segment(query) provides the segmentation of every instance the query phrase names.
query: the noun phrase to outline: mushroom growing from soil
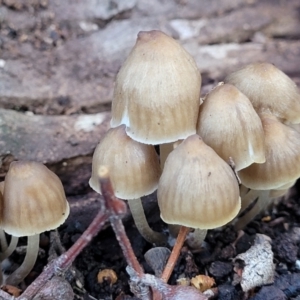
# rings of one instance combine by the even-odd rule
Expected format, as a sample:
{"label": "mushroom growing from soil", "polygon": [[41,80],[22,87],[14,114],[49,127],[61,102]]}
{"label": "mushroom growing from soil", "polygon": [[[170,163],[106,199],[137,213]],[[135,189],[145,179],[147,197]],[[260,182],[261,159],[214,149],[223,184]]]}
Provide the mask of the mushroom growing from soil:
{"label": "mushroom growing from soil", "polygon": [[261,163],[265,162],[265,150],[264,133],[261,121],[248,98],[232,85],[220,83],[205,98],[200,107],[198,122],[197,127],[197,132],[206,144],[215,150],[220,157],[227,162],[232,159],[235,165],[235,170],[238,171],[254,163]]}
{"label": "mushroom growing from soil", "polygon": [[11,163],[5,178],[4,192],[3,219],[2,226],[5,232],[15,237],[28,236],[26,256],[21,266],[6,279],[6,284],[17,285],[26,277],[33,267],[37,257],[39,248],[39,234],[45,231],[55,229],[65,221],[69,214],[69,205],[66,199],[62,183],[58,177],[44,165],[40,163],[31,161],[17,161]]}
{"label": "mushroom growing from soil", "polygon": [[237,229],[241,229],[269,204],[270,200],[270,190],[279,190],[288,186],[298,178],[300,177],[300,134],[292,128],[282,123],[273,115],[268,111],[260,112],[260,118],[261,118],[265,134],[266,152],[266,163],[258,164],[255,163],[244,169],[239,171],[238,174],[243,185],[251,189],[245,197],[247,200],[243,205],[244,208],[257,198],[257,201],[254,207],[246,215],[239,219],[235,226]]}
{"label": "mushroom growing from soil", "polygon": [[125,124],[115,128],[111,128],[96,148],[94,152],[92,166],[92,174],[89,183],[92,188],[99,193],[101,193],[98,182],[98,170],[101,165],[106,166],[109,170],[112,184],[117,197],[127,200],[135,223],[139,231],[144,238],[151,243],[158,244],[165,244],[167,238],[161,233],[155,232],[150,228],[145,216],[141,200],[141,197],[153,193],[157,188],[159,178],[161,174],[161,170],[158,157],[153,146],[139,143],[130,138],[125,131]]}
{"label": "mushroom growing from soil", "polygon": [[[171,143],[195,133],[200,100],[201,75],[193,58],[183,47],[172,38],[159,30],[139,32],[135,46],[122,66],[117,76],[112,105],[112,115],[111,126],[115,127],[122,124],[126,124],[126,132],[132,139],[145,144],[164,144],[160,147],[161,163],[163,167],[165,158],[172,148],[166,144]],[[165,145],[168,149],[166,154],[164,149]]]}
{"label": "mushroom growing from soil", "polygon": [[214,150],[205,144],[199,136],[195,134],[186,139],[171,152],[166,161],[164,170],[159,181],[157,196],[162,218],[166,223],[173,224],[177,224],[192,228],[204,230],[216,228],[225,225],[237,215],[241,206],[239,194],[239,188],[236,176],[228,164],[218,156]]}

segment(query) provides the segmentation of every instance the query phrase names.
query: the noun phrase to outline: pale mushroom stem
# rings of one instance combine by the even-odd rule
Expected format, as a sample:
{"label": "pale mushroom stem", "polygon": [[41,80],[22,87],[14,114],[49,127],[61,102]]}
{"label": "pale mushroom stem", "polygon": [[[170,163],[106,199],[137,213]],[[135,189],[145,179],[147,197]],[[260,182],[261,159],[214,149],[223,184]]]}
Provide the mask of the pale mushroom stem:
{"label": "pale mushroom stem", "polygon": [[240,196],[242,200],[244,196],[249,192],[249,188],[248,188],[241,184],[240,187]]}
{"label": "pale mushroom stem", "polygon": [[205,229],[195,229],[194,231],[189,233],[186,241],[189,246],[194,250],[198,250],[200,249],[205,238],[207,234],[207,230]]}
{"label": "pale mushroom stem", "polygon": [[27,241],[27,249],[25,257],[23,262],[21,266],[8,277],[5,283],[11,285],[16,286],[23,281],[25,277],[29,274],[33,267],[36,261],[38,255],[39,245],[39,234],[31,236],[28,236]]}
{"label": "pale mushroom stem", "polygon": [[[160,155],[160,161],[161,171],[162,169],[163,171],[165,162],[169,154],[176,148],[177,144],[177,142],[173,142],[169,143],[161,144],[159,145]],[[177,237],[178,234],[181,227],[180,225],[168,224],[169,231],[172,237]]]}
{"label": "pale mushroom stem", "polygon": [[257,201],[251,209],[247,212],[240,218],[238,220],[235,224],[235,228],[237,231],[242,229],[249,223],[260,213],[269,205],[272,200],[269,196],[269,190],[263,190],[259,191],[254,191],[258,193],[258,197]]}
{"label": "pale mushroom stem", "polygon": [[173,144],[175,143],[171,142],[173,143],[168,143],[159,145],[160,155],[160,161],[161,169],[163,170],[165,162],[167,158],[171,151],[173,151],[174,147]]}
{"label": "pale mushroom stem", "polygon": [[6,247],[6,249],[0,253],[0,262],[1,262],[12,254],[12,252],[16,249],[19,238],[14,236],[11,236],[11,239],[8,247]]}
{"label": "pale mushroom stem", "polygon": [[254,190],[250,189],[249,191],[242,196],[241,194],[241,206],[240,213],[244,211],[254,200],[258,198],[261,193],[262,192],[258,190]]}
{"label": "pale mushroom stem", "polygon": [[149,242],[156,245],[163,245],[167,243],[166,237],[164,234],[153,231],[150,227],[147,221],[144,211],[142,203],[140,198],[136,199],[128,200],[128,202],[132,215],[133,219],[138,230],[143,237]]}

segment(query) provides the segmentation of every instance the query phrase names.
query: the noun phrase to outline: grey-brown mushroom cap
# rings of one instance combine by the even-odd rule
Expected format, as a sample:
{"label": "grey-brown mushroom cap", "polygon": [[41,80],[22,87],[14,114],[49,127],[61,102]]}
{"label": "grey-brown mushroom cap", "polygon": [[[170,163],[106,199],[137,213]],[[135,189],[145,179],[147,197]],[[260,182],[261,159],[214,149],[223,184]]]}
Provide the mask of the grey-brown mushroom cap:
{"label": "grey-brown mushroom cap", "polygon": [[216,151],[219,156],[224,160],[228,162],[231,158],[235,164],[235,170],[238,171],[254,163],[261,163],[265,162],[265,146],[263,126],[259,117],[248,98],[243,94],[234,86],[230,84],[223,84],[221,83],[211,91],[206,97],[200,108],[197,127],[197,132],[202,138],[205,143]]}
{"label": "grey-brown mushroom cap", "polygon": [[4,197],[3,221],[2,226],[5,232],[14,236],[29,236],[39,234],[45,231],[54,229],[64,223],[68,216],[70,208],[65,196],[63,186],[58,176],[41,163],[30,161],[20,161],[16,162],[12,162],[5,178]]}
{"label": "grey-brown mushroom cap", "polygon": [[92,175],[89,181],[90,186],[99,193],[101,193],[99,186],[98,175],[98,171],[101,166],[106,166],[110,173],[110,177],[115,194],[119,198],[128,200],[135,199],[151,194],[157,189],[158,181],[161,174],[161,170],[158,156],[155,150],[154,146],[140,143],[130,138],[125,131],[125,125],[121,125],[108,131],[105,136],[97,146],[93,154],[92,171]]}
{"label": "grey-brown mushroom cap", "polygon": [[254,63],[246,66],[239,70],[228,75],[224,80],[225,83],[229,83],[235,86],[244,94],[248,97],[257,111],[264,109],[269,109],[272,114],[286,122],[294,124],[300,123],[300,94],[296,84],[284,73],[272,64],[264,62],[260,63]]}
{"label": "grey-brown mushroom cap", "polygon": [[294,181],[300,177],[300,134],[292,128],[282,123],[273,115],[267,111],[259,113],[261,118],[265,134],[266,152],[266,163],[258,164],[255,163],[244,169],[239,171],[238,174],[241,180],[242,184],[249,188],[257,190],[265,190],[278,189],[284,185]]}
{"label": "grey-brown mushroom cap", "polygon": [[162,175],[159,181],[157,196],[162,218],[166,223],[183,225],[188,227],[204,229],[210,229],[222,226],[232,220],[239,212],[241,205],[237,180],[234,173],[228,164],[218,156],[214,150],[205,144],[198,135],[192,135],[183,141],[176,149],[171,152],[166,161]]}
{"label": "grey-brown mushroom cap", "polygon": [[122,66],[117,76],[112,104],[112,114],[111,127],[116,127],[122,124],[126,124],[126,133],[133,139],[139,142],[152,145],[173,142],[187,137],[192,134],[196,133],[196,126],[200,99],[201,77],[200,73],[194,60],[181,45],[172,38],[162,32],[157,30],[146,32],[139,32],[136,44],[128,57]]}

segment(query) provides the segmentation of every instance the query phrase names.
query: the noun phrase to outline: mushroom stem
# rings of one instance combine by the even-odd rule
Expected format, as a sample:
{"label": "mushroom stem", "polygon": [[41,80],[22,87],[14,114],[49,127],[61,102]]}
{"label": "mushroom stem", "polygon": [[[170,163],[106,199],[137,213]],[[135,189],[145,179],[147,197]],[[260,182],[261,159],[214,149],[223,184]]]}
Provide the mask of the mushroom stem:
{"label": "mushroom stem", "polygon": [[248,193],[249,190],[250,189],[245,186],[241,184],[240,187],[240,196],[242,200],[244,196]]}
{"label": "mushroom stem", "polygon": [[243,212],[254,200],[258,198],[261,193],[262,192],[258,190],[254,190],[250,189],[249,191],[242,196],[241,197],[241,207],[240,212]]}
{"label": "mushroom stem", "polygon": [[173,144],[175,143],[164,143],[166,144],[161,144],[159,145],[160,155],[160,161],[161,169],[163,170],[165,162],[169,154],[173,149],[174,148]]}
{"label": "mushroom stem", "polygon": [[1,251],[2,253],[6,250],[8,246],[5,233],[3,229],[0,229],[0,241]]}
{"label": "mushroom stem", "polygon": [[11,236],[11,239],[9,245],[5,250],[0,253],[0,262],[1,262],[12,254],[12,253],[16,248],[19,238],[14,236]]}
{"label": "mushroom stem", "polygon": [[258,192],[258,197],[257,201],[251,209],[247,212],[240,218],[238,220],[235,224],[234,226],[237,231],[242,229],[249,223],[260,213],[266,208],[272,199],[269,196],[269,190],[263,190],[259,191],[255,191]]}
{"label": "mushroom stem", "polygon": [[201,248],[203,242],[207,234],[207,230],[205,229],[201,229],[197,228],[192,232],[190,232],[187,238],[187,243],[193,250],[197,250]]}
{"label": "mushroom stem", "polygon": [[33,267],[36,261],[38,253],[39,247],[39,234],[37,234],[32,236],[28,236],[27,241],[27,248],[26,255],[22,264],[22,265],[7,278],[6,283],[7,284],[11,285],[16,286],[23,281],[25,277],[29,274]]}
{"label": "mushroom stem", "polygon": [[162,245],[166,244],[167,240],[165,235],[161,233],[156,232],[151,229],[147,221],[144,211],[142,203],[140,198],[136,199],[128,200],[128,204],[129,206],[136,226],[141,235],[149,242],[156,245]]}
{"label": "mushroom stem", "polygon": [[180,254],[181,249],[184,243],[186,236],[190,230],[190,228],[188,227],[182,226],[177,237],[176,242],[173,248],[161,277],[161,280],[167,283],[171,275],[177,261]]}

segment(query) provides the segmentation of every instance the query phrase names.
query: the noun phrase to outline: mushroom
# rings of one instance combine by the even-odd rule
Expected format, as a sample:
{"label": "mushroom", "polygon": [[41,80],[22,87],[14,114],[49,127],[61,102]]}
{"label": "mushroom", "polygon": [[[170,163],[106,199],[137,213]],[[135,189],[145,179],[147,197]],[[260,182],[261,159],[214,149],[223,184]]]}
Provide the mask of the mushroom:
{"label": "mushroom", "polygon": [[38,254],[39,244],[39,234],[45,231],[55,229],[65,221],[69,214],[69,205],[66,199],[62,183],[58,177],[44,165],[40,163],[31,161],[17,161],[11,163],[5,178],[4,194],[3,219],[2,226],[5,232],[15,237],[28,236],[26,256],[21,266],[6,279],[6,284],[17,285],[28,275],[35,263]]}
{"label": "mushroom", "polygon": [[1,220],[0,225],[1,223],[0,230],[0,239],[1,247],[0,258],[0,262],[1,262],[6,258],[10,256],[15,249],[17,245],[18,241],[18,237],[12,236],[11,237],[9,245],[8,246],[7,241],[5,233],[3,229],[2,228],[2,222],[3,210],[4,200],[3,196],[4,192],[4,181],[0,182],[0,212]]}
{"label": "mushroom", "polygon": [[153,146],[140,143],[133,140],[125,133],[125,124],[115,128],[111,128],[96,148],[94,152],[92,166],[92,175],[89,181],[90,186],[97,192],[101,193],[98,182],[98,177],[97,173],[100,166],[105,165],[109,170],[113,187],[117,197],[128,200],[128,204],[130,208],[133,218],[138,230],[145,239],[151,243],[158,244],[164,244],[167,238],[162,234],[154,231],[150,228],[145,216],[141,200],[141,197],[153,193],[157,188],[158,181],[161,174],[161,170],[158,157]]}
{"label": "mushroom", "polygon": [[269,109],[271,113],[286,122],[294,124],[300,123],[300,96],[299,91],[296,85],[287,75],[270,63],[262,62],[264,63],[255,63],[248,65],[237,71],[229,75],[225,78],[224,82],[232,84],[237,87],[240,91],[248,97],[257,111],[264,109]]}
{"label": "mushroom", "polygon": [[115,127],[122,124],[126,124],[126,133],[133,139],[144,144],[164,144],[160,147],[161,165],[163,166],[165,158],[173,148],[166,143],[171,143],[195,133],[200,100],[201,75],[193,58],[183,47],[172,38],[158,30],[139,32],[135,46],[122,66],[117,76],[112,104],[112,115],[111,126]]}
{"label": "mushroom", "polygon": [[257,198],[257,201],[250,211],[240,218],[235,225],[236,229],[241,229],[259,213],[271,202],[272,190],[279,190],[288,186],[298,178],[300,177],[300,134],[292,128],[282,123],[273,115],[268,111],[264,111],[259,114],[264,128],[266,148],[266,162],[261,164],[255,163],[246,168],[239,171],[238,175],[243,185],[251,189],[242,200],[242,211]]}
{"label": "mushroom", "polygon": [[248,98],[232,85],[221,83],[211,91],[205,98],[200,108],[197,127],[197,132],[206,144],[215,150],[218,155],[224,160],[228,162],[231,157],[235,165],[235,170],[238,171],[254,163],[261,163],[265,162],[265,150],[264,133],[261,121]]}
{"label": "mushroom", "polygon": [[[205,230],[219,227],[225,225],[237,215],[240,209],[240,202],[238,182],[234,173],[228,164],[218,156],[214,150],[205,144],[201,138],[196,134],[187,138],[170,153],[166,161],[164,170],[159,181],[157,196],[162,218],[166,223],[173,224],[177,224],[197,229]],[[205,237],[202,233],[202,239]]]}

